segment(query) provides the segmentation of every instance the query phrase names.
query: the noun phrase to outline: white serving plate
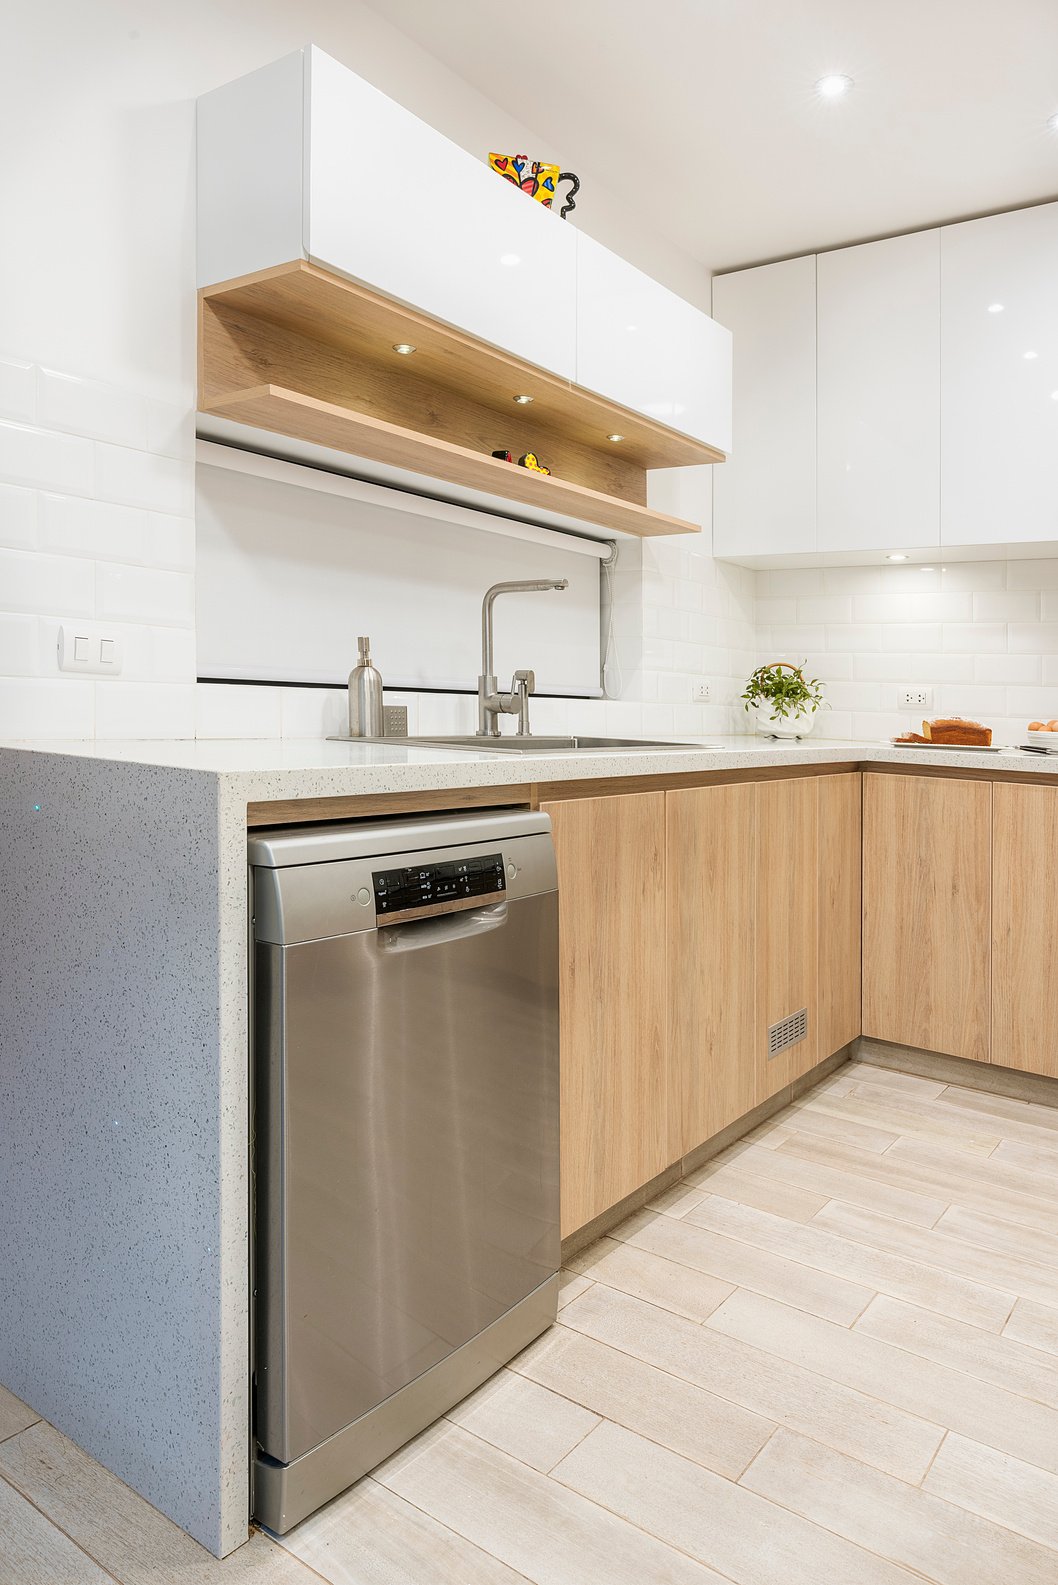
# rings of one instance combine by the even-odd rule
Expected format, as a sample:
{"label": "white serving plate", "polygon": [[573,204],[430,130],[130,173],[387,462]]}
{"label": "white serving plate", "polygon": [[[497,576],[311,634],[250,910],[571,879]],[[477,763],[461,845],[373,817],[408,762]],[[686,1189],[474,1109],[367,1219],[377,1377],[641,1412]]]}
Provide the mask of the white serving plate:
{"label": "white serving plate", "polygon": [[[930,742],[920,743],[904,742],[893,736],[889,741],[892,746],[903,749],[918,750],[932,750],[958,752],[972,752],[997,753],[1001,751],[1004,745],[995,744],[985,745],[943,743]],[[1053,734],[1055,739],[1054,752],[1058,752],[1058,733]],[[1030,738],[1041,734],[1029,734]],[[1043,736],[1052,736],[1050,733]]]}
{"label": "white serving plate", "polygon": [[1028,731],[1025,735],[1028,743],[1035,747],[1043,749],[1050,753],[1058,753],[1058,732],[1042,731]]}

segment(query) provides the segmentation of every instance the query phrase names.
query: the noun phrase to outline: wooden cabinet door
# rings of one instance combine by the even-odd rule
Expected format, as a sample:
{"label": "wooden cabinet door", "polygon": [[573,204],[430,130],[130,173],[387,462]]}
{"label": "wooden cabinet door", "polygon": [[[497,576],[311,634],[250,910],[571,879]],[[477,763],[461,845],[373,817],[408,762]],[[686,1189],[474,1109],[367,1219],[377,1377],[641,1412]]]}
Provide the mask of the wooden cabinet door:
{"label": "wooden cabinet door", "polygon": [[667,1026],[667,948],[665,918],[665,794],[660,792],[551,802],[542,806],[551,818],[557,857],[560,893],[561,1164],[563,1237],[583,1225],[669,1166],[681,1153],[678,1086],[670,1066]]}
{"label": "wooden cabinet door", "polygon": [[818,963],[817,1008],[816,1012],[818,1060],[823,1060],[856,1038],[861,1033],[861,947],[862,779],[859,772],[819,776]]}
{"label": "wooden cabinet door", "polygon": [[990,995],[991,783],[925,775],[864,774],[863,888],[863,1033],[868,1036],[981,1061],[990,1060]]}
{"label": "wooden cabinet door", "polygon": [[[757,832],[757,938],[754,956],[756,987],[755,1045],[759,1078],[758,1100],[769,1098],[816,1064],[825,1053],[820,1050],[816,1011],[818,984],[819,777],[768,781],[755,785]],[[769,1057],[769,1029],[800,1012],[803,1008],[806,1019],[806,1037]]]}
{"label": "wooden cabinet door", "polygon": [[755,784],[741,783],[670,792],[667,796],[668,926],[670,957],[670,1029],[673,1064],[681,1079],[683,1103],[681,1152],[689,1151],[750,1110],[760,1098],[756,1046],[756,921],[758,864]]}
{"label": "wooden cabinet door", "polygon": [[1058,960],[1058,788],[997,782],[993,787],[992,1061],[1004,1066],[1058,1078],[1058,1035],[1053,1006]]}

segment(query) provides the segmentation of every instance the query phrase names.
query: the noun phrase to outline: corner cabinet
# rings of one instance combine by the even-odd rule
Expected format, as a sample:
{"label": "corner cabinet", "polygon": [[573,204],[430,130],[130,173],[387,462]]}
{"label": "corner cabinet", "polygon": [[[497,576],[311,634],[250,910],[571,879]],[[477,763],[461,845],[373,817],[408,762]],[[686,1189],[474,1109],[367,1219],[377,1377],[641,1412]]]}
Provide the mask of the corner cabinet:
{"label": "corner cabinet", "polygon": [[[200,407],[206,418],[280,435],[397,470],[436,478],[479,506],[509,499],[536,510],[530,520],[566,526],[566,519],[640,535],[699,531],[700,525],[654,512],[647,504],[647,472],[723,461],[730,435],[730,335],[709,318],[521,192],[467,152],[323,52],[310,46],[201,98],[198,104],[198,276],[200,291]],[[550,477],[495,460],[493,451],[538,452],[552,470]]]}
{"label": "corner cabinet", "polygon": [[[669,933],[672,985],[672,1061],[683,1091],[683,1152],[689,1152],[812,1069],[859,1035],[860,774],[839,774],[712,786],[668,793]],[[791,1042],[771,1051],[770,1031],[801,1014],[804,1024],[790,1030]]]}
{"label": "corner cabinet", "polygon": [[863,1035],[979,1061],[990,1060],[992,839],[992,783],[926,774],[865,773],[863,847]]}

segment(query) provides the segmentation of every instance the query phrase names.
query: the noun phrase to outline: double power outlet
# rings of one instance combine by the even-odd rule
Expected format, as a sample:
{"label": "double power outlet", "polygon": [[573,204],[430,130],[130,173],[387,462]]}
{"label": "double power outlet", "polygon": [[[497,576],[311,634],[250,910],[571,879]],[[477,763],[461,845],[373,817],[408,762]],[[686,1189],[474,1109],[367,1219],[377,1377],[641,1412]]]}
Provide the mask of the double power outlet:
{"label": "double power outlet", "polygon": [[899,696],[899,703],[902,708],[922,709],[931,710],[933,706],[933,690],[929,687],[915,687],[901,690]]}

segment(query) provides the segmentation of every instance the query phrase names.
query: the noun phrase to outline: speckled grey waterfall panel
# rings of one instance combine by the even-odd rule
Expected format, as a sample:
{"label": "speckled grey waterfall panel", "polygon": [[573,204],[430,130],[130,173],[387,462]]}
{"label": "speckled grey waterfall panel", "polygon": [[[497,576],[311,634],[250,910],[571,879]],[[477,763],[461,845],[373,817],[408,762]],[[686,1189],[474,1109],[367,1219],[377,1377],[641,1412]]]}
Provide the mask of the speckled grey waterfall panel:
{"label": "speckled grey waterfall panel", "polygon": [[216,1554],[244,1541],[247,1528],[246,1056],[221,1048],[217,777],[206,772],[107,762],[103,759],[4,749],[0,762],[0,1380]]}

